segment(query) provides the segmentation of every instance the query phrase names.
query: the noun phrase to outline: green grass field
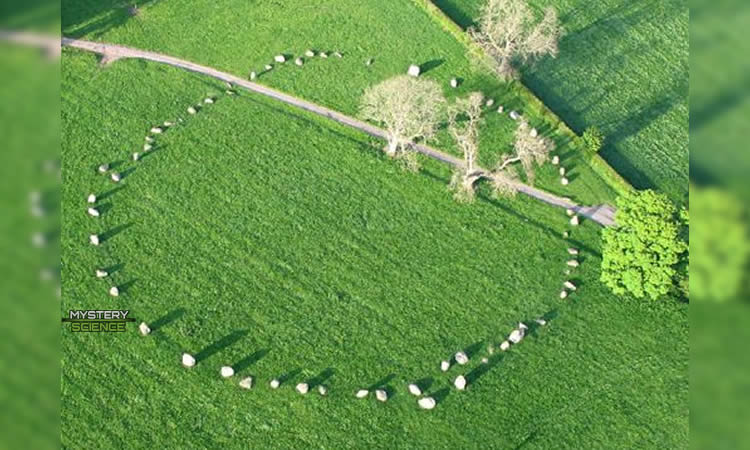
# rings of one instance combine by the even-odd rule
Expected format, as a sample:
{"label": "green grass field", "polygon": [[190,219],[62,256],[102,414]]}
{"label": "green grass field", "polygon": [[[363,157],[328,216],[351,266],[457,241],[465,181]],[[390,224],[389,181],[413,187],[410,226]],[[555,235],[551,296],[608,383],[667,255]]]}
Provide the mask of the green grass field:
{"label": "green grass field", "polygon": [[[173,69],[137,61],[121,61],[100,69],[94,57],[66,50],[63,57],[63,155],[62,313],[71,308],[125,308],[157,328],[151,336],[141,337],[132,328],[125,334],[62,333],[62,444],[67,447],[95,447],[368,448],[658,447],[681,448],[688,443],[687,305],[672,301],[650,304],[614,297],[598,282],[599,228],[588,221],[573,229],[570,240],[561,238],[568,219],[561,211],[527,199],[491,200],[484,189],[474,205],[457,205],[447,192],[448,168],[428,160],[420,174],[407,174],[380,153],[381,142],[254,95],[223,96],[192,118],[184,108],[221,89],[213,81]],[[498,343],[518,322],[546,314],[551,321],[516,347],[481,366],[488,342]],[[158,138],[156,149],[136,164],[129,160],[151,126],[181,117],[186,120]],[[570,245],[582,249],[582,264],[571,277],[581,288],[564,302],[558,298]],[[434,411],[420,411],[404,384],[417,379],[432,380],[427,391],[441,400]],[[382,380],[394,394],[387,403],[355,399],[352,392]],[[293,392],[294,383],[328,373],[329,397]],[[439,361],[466,347],[473,353],[470,365],[441,374]],[[113,161],[126,178],[117,186],[95,172],[96,166]],[[178,364],[182,350],[204,356],[196,368],[187,371]],[[88,192],[100,194],[100,219],[85,215]],[[458,373],[469,373],[470,388],[461,394],[449,386]],[[238,377],[222,381],[217,370],[226,363],[240,366]],[[294,375],[278,392],[267,388],[269,379],[290,372]],[[248,393],[235,385],[247,373],[255,376],[259,385]],[[117,267],[109,280],[96,280],[95,267]],[[90,232],[104,232],[106,240],[99,248],[87,244]],[[106,295],[111,283],[124,287],[118,299]]]}
{"label": "green grass field", "polygon": [[[288,62],[257,78],[259,82],[351,115],[356,115],[361,96],[366,88],[395,75],[404,73],[412,63],[423,65],[425,76],[440,81],[449,97],[480,90],[506,108],[506,115],[488,112],[482,131],[481,163],[489,169],[496,164],[500,155],[510,148],[515,123],[508,118],[507,111],[514,109],[525,112],[531,124],[555,140],[571,181],[568,187],[561,186],[556,168],[549,166],[539,170],[537,186],[586,204],[614,203],[615,193],[570,144],[568,138],[537,112],[526,108],[516,86],[502,83],[493,76],[474,67],[468,60],[464,46],[438,26],[422,8],[410,1],[390,0],[375,2],[344,0],[311,4],[302,0],[287,0],[280,2],[218,2],[206,0],[145,3],[134,18],[123,7],[83,1],[63,3],[63,31],[65,35],[128,45],[177,56],[241,76],[247,76],[251,70],[260,72],[278,54],[302,55],[307,49],[330,52],[341,51],[345,58],[312,59],[300,68]],[[441,133],[435,145],[448,151],[456,152],[446,133]],[[449,82],[454,76],[465,80],[458,89],[450,89]],[[367,67],[365,61],[374,57],[374,65]]]}
{"label": "green grass field", "polygon": [[[557,59],[546,59],[523,73],[523,82],[579,134],[588,126],[598,126],[607,136],[602,155],[613,167],[637,188],[656,188],[666,193],[674,200],[682,202],[687,194],[688,174],[688,10],[685,0],[656,2],[648,0],[629,1],[625,0],[588,1],[580,0],[531,0],[531,4],[539,9],[551,5],[557,9],[567,34],[560,43],[560,53]],[[463,27],[472,26],[485,0],[434,0],[437,5]]]}

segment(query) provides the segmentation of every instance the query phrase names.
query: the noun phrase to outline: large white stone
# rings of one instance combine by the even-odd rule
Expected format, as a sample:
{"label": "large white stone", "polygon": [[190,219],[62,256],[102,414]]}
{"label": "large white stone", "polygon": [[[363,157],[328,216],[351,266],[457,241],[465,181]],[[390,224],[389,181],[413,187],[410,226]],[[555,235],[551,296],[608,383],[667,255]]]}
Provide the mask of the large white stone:
{"label": "large white stone", "polygon": [[149,131],[153,134],[161,134],[163,131],[164,130],[160,127],[154,127]]}
{"label": "large white stone", "polygon": [[228,378],[233,376],[235,372],[233,368],[230,366],[224,366],[220,368],[220,375],[224,378]]}
{"label": "large white stone", "polygon": [[560,160],[559,156],[555,155],[552,159],[551,161],[553,165],[558,165],[560,161]]}
{"label": "large white stone", "polygon": [[565,177],[562,177],[561,180],[561,184],[565,186],[567,186],[569,183],[569,179]]}
{"label": "large white stone", "polygon": [[279,63],[283,63],[287,60],[286,59],[284,55],[277,55],[274,57],[274,61]]}
{"label": "large white stone", "polygon": [[574,248],[568,248],[567,250],[570,255],[578,255],[579,253],[578,249]]}
{"label": "large white stone", "polygon": [[578,216],[573,216],[570,220],[570,224],[574,226],[576,226],[579,224],[579,220]]}
{"label": "large white stone", "polygon": [[119,295],[119,288],[115,286],[114,286],[110,288],[109,293],[110,295],[114,297],[118,297]]}
{"label": "large white stone", "polygon": [[204,99],[204,103],[207,104],[212,104],[214,103],[214,99],[210,97],[208,97]]}
{"label": "large white stone", "polygon": [[269,384],[272,389],[277,389],[280,385],[280,381],[277,379],[272,379]]}
{"label": "large white stone", "polygon": [[147,135],[146,137],[145,135],[145,142],[148,143],[153,143],[154,141],[155,140],[151,137]]}
{"label": "large white stone", "polygon": [[98,167],[98,172],[103,174],[106,173],[109,169],[109,164],[103,164]]}
{"label": "large white stone", "polygon": [[87,211],[88,214],[93,217],[99,217],[100,215],[99,211],[95,208],[88,208]]}
{"label": "large white stone", "polygon": [[570,290],[575,291],[577,290],[577,286],[573,283],[570,281],[565,281],[564,283],[564,287]]}
{"label": "large white stone", "polygon": [[532,128],[530,131],[530,136],[532,137],[536,137],[538,136],[538,132],[536,128]]}
{"label": "large white stone", "polygon": [[100,242],[98,235],[94,234],[93,234],[89,236],[90,242],[93,245],[97,246],[101,243]]}
{"label": "large white stone", "polygon": [[273,69],[273,66],[269,64],[268,64],[264,66],[265,71],[269,71]]}
{"label": "large white stone", "polygon": [[175,125],[174,122],[168,121],[164,121],[163,124],[163,126],[168,127],[174,126]]}
{"label": "large white stone", "polygon": [[188,114],[193,115],[197,113],[197,109],[195,107],[191,106],[187,108],[187,110]]}
{"label": "large white stone", "polygon": [[507,351],[510,347],[510,342],[509,342],[506,340],[500,344],[500,349],[503,351]]}
{"label": "large white stone", "polygon": [[566,172],[566,171],[565,167],[561,167],[560,166],[559,171],[560,176],[565,176]]}
{"label": "large white stone", "polygon": [[96,195],[92,193],[87,198],[87,202],[91,204],[92,204],[96,203],[97,199]]}
{"label": "large white stone", "polygon": [[567,298],[568,295],[567,291],[563,290],[560,293],[560,298],[563,299]]}
{"label": "large white stone", "polygon": [[455,78],[454,78],[450,80],[450,86],[454,88],[457,88],[458,86],[458,80]]}
{"label": "large white stone", "polygon": [[182,358],[182,365],[189,368],[195,366],[196,362],[195,358],[191,355],[187,353],[183,353]]}
{"label": "large white stone", "polygon": [[253,378],[251,377],[247,377],[245,378],[244,378],[238,383],[241,388],[246,389],[251,389],[253,384]]}
{"label": "large white stone", "polygon": [[120,181],[121,181],[121,176],[119,173],[115,172],[114,171],[111,175],[111,180],[116,183]]}
{"label": "large white stone", "polygon": [[312,50],[307,50],[304,55],[310,58],[311,58],[315,56],[315,52]]}
{"label": "large white stone", "polygon": [[338,58],[343,58],[342,52],[341,54],[339,51],[337,51],[333,53],[334,56]]}
{"label": "large white stone", "polygon": [[418,400],[418,406],[423,409],[431,410],[432,409],[436,406],[436,402],[434,398],[430,397],[424,397]]}
{"label": "large white stone", "polygon": [[464,390],[466,387],[467,381],[466,379],[463,375],[459,375],[454,381],[454,386],[459,390]]}
{"label": "large white stone", "polygon": [[369,393],[369,391],[365,389],[360,389],[355,393],[356,398],[365,398]]}
{"label": "large white stone", "polygon": [[575,213],[576,212],[572,209],[568,208],[567,210],[566,208],[566,214],[570,217],[572,217]]}
{"label": "large white stone", "polygon": [[501,104],[497,109],[497,112],[500,114],[504,113],[504,108]]}
{"label": "large white stone", "polygon": [[419,396],[422,394],[422,390],[415,384],[409,384],[408,386],[408,390],[412,395]]}
{"label": "large white stone", "polygon": [[328,54],[325,52],[320,52],[319,55],[320,57],[326,59],[324,58],[328,58]]}
{"label": "large white stone", "polygon": [[132,155],[133,162],[134,161],[138,161],[140,158],[140,154],[138,152],[134,152]]}
{"label": "large white stone", "polygon": [[321,396],[323,396],[327,395],[327,388],[323,385],[319,385],[318,387],[318,391]]}
{"label": "large white stone", "polygon": [[253,70],[250,74],[250,80],[252,81],[256,79],[257,77],[257,73],[254,71]]}
{"label": "large white stone", "polygon": [[139,331],[141,334],[141,335],[145,336],[151,333],[151,329],[150,328],[145,322],[141,322],[139,326]]}
{"label": "large white stone", "polygon": [[509,113],[511,119],[513,120],[517,120],[520,118],[520,114],[514,110]]}
{"label": "large white stone", "polygon": [[374,59],[371,58],[367,60],[365,64],[367,65],[365,66],[371,66],[373,64],[374,60]]}
{"label": "large white stone", "polygon": [[414,77],[418,77],[420,74],[420,67],[417,65],[413,64],[409,66],[407,73],[410,76]]}
{"label": "large white stone", "polygon": [[104,278],[108,276],[108,272],[104,271],[106,270],[97,269],[95,272],[96,277],[99,278]]}
{"label": "large white stone", "polygon": [[547,321],[546,320],[542,318],[537,318],[539,319],[535,319],[535,322],[541,326],[545,326],[547,323]]}
{"label": "large white stone", "polygon": [[302,58],[296,58],[295,60],[295,64],[298,66],[303,66],[304,62],[303,62]]}
{"label": "large white stone", "polygon": [[469,359],[467,355],[462,351],[460,351],[456,353],[454,357],[456,361],[459,365],[464,365],[468,363]]}
{"label": "large white stone", "polygon": [[309,385],[307,383],[301,382],[303,383],[298,383],[295,388],[298,393],[303,394],[303,395],[308,393],[309,389]]}
{"label": "large white stone", "polygon": [[441,367],[440,365],[441,371],[445,372],[449,370],[450,368],[450,362],[445,360],[441,362]]}
{"label": "large white stone", "polygon": [[567,265],[571,267],[577,267],[579,266],[579,262],[576,260],[569,260],[568,262],[567,260]]}
{"label": "large white stone", "polygon": [[375,393],[376,399],[379,401],[384,402],[388,400],[388,395],[386,391],[381,389],[379,389],[375,391]]}
{"label": "large white stone", "polygon": [[486,107],[488,108],[493,106],[494,104],[494,99],[488,99],[485,104]]}
{"label": "large white stone", "polygon": [[510,334],[508,338],[509,341],[514,344],[518,344],[523,338],[524,337],[524,333],[523,329],[514,329]]}

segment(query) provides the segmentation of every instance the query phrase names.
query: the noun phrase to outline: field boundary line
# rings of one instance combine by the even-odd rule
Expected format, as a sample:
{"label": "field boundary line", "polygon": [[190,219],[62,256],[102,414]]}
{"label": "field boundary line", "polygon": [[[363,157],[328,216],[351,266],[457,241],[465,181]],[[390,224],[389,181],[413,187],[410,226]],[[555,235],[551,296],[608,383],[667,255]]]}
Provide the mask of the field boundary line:
{"label": "field boundary line", "polygon": [[[376,138],[387,139],[387,133],[382,129],[339,112],[257,83],[220,71],[216,69],[164,54],[117,45],[62,37],[61,45],[101,55],[103,61],[110,63],[119,59],[140,59],[165,64],[208,76],[274,99],[361,131]],[[522,183],[516,183],[517,190],[531,197],[551,205],[575,211],[603,226],[613,225],[615,209],[609,205],[584,206],[576,204],[570,200]],[[454,166],[463,166],[463,161],[457,157],[423,144],[412,144],[415,150],[429,157]]]}

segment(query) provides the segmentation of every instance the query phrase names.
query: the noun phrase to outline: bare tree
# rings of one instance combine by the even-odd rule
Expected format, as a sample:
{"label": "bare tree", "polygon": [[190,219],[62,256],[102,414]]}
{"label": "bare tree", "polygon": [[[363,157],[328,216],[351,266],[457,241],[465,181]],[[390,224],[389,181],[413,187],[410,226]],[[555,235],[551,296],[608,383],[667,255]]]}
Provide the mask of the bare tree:
{"label": "bare tree", "polygon": [[545,55],[557,56],[558,50],[558,41],[563,32],[558,19],[556,10],[552,7],[545,8],[542,20],[537,23],[532,10],[527,5],[525,0],[488,0],[481,12],[478,28],[471,28],[469,32],[471,36],[490,57],[494,71],[501,77],[505,79],[511,79],[517,76],[514,64],[525,64]]}
{"label": "bare tree", "polygon": [[515,133],[514,154],[505,154],[491,176],[495,193],[501,195],[514,195],[514,186],[518,177],[512,165],[516,163],[520,163],[528,180],[532,185],[535,178],[534,165],[541,165],[547,161],[549,154],[555,148],[554,144],[550,139],[537,135],[525,120],[521,120]]}
{"label": "bare tree", "polygon": [[457,201],[470,202],[474,200],[474,184],[483,174],[477,170],[477,163],[479,147],[479,127],[482,121],[481,115],[484,98],[483,94],[475,91],[464,98],[458,98],[449,110],[449,123],[448,130],[463,154],[464,160],[463,166],[457,167],[454,171],[449,188],[454,192],[454,197]]}
{"label": "bare tree", "polygon": [[407,167],[412,170],[418,170],[418,164],[414,153],[410,146],[416,139],[427,140],[433,136],[439,124],[445,102],[440,85],[433,81],[405,76],[397,76],[369,88],[365,92],[361,103],[360,112],[363,118],[384,124],[386,130],[388,134],[388,145],[384,150],[389,156],[403,158]]}

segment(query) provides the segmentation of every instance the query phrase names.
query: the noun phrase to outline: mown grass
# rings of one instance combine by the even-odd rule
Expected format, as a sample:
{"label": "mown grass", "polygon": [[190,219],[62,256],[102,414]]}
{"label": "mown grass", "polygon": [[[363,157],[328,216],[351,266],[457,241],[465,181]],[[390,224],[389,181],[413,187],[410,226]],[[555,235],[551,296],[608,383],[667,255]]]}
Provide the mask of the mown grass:
{"label": "mown grass", "polygon": [[[380,2],[365,2],[350,0],[312,4],[301,0],[287,0],[280,2],[231,2],[172,0],[143,4],[138,15],[131,17],[122,5],[96,2],[70,1],[63,3],[63,31],[65,35],[129,45],[185,58],[244,77],[252,71],[261,72],[265,64],[274,64],[274,69],[258,78],[259,82],[351,115],[356,115],[361,96],[366,88],[395,75],[405,73],[410,64],[419,64],[425,69],[424,76],[439,81],[448,96],[464,95],[477,89],[495,100],[494,111],[500,104],[506,108],[503,116],[489,110],[482,130],[481,163],[488,168],[494,167],[500,155],[510,149],[515,124],[506,114],[513,109],[523,112],[532,125],[555,140],[570,176],[571,184],[565,188],[560,183],[556,168],[550,166],[539,170],[537,186],[586,204],[614,203],[615,193],[601,177],[592,170],[579,152],[570,145],[570,137],[562,133],[534,107],[529,109],[512,85],[502,83],[495,77],[476,67],[468,60],[465,47],[436,24],[421,7],[409,1],[387,0]],[[272,62],[276,54],[301,55],[308,49],[328,52],[341,51],[345,58],[311,59],[301,69],[290,62],[282,65]],[[444,132],[436,144],[447,151],[457,152]],[[449,82],[453,76],[464,80],[458,89],[450,89]],[[375,62],[369,67],[364,64],[371,57]]]}
{"label": "mown grass", "polygon": [[[254,95],[222,96],[192,119],[184,113],[186,106],[223,89],[212,81],[174,69],[136,61],[120,61],[102,70],[91,56],[65,50],[63,65],[63,313],[70,308],[127,308],[142,321],[164,324],[148,337],[140,337],[132,327],[126,334],[62,334],[62,437],[64,446],[291,448],[506,448],[526,444],[542,447],[684,447],[687,443],[687,305],[669,301],[652,305],[613,297],[598,281],[599,227],[586,221],[563,240],[568,220],[560,211],[527,199],[491,200],[484,189],[475,205],[457,205],[444,189],[450,174],[444,166],[427,161],[421,174],[407,174],[379,152],[380,142]],[[497,343],[517,322],[546,314],[551,323],[484,367],[479,362],[489,342]],[[158,138],[157,148],[137,164],[126,161],[152,125],[181,116],[187,120]],[[567,301],[558,300],[569,244],[582,249],[582,265],[572,276],[581,289]],[[433,412],[419,411],[404,383],[423,378],[433,379],[428,391],[442,400]],[[332,368],[329,397],[297,395],[292,386]],[[259,386],[248,393],[218,375],[219,366],[245,360],[239,375],[254,374]],[[353,391],[385,379],[393,394],[389,403],[354,399]],[[438,362],[464,347],[475,351],[469,366],[440,374]],[[126,178],[116,187],[94,171],[98,163],[119,161]],[[87,193],[108,193],[100,202],[104,215],[96,220],[85,215]],[[210,354],[191,371],[179,366],[180,351]],[[460,394],[449,387],[453,376],[469,372],[472,382],[468,391]],[[89,232],[120,230],[97,248],[86,243]],[[267,388],[269,379],[289,371],[296,373],[278,392]],[[94,279],[94,268],[119,266],[108,281]],[[117,300],[106,295],[110,283],[127,287]]]}
{"label": "mown grass", "polygon": [[[646,0],[633,1],[531,0],[532,6],[538,9],[551,5],[557,9],[566,34],[560,43],[560,55],[554,59],[548,58],[523,72],[523,82],[580,135],[586,127],[598,126],[607,136],[601,155],[637,188],[658,188],[678,202],[685,200],[688,183],[688,9],[685,0],[657,2]],[[434,0],[436,4],[463,27],[472,26],[485,0]]]}

